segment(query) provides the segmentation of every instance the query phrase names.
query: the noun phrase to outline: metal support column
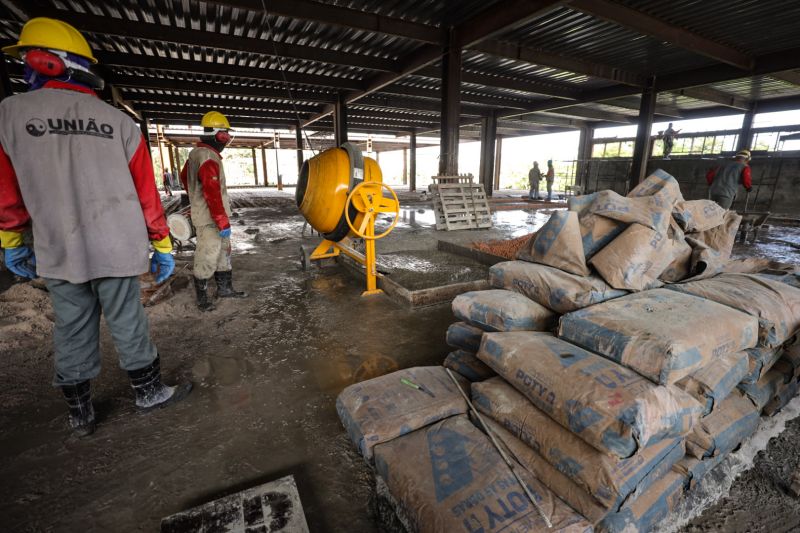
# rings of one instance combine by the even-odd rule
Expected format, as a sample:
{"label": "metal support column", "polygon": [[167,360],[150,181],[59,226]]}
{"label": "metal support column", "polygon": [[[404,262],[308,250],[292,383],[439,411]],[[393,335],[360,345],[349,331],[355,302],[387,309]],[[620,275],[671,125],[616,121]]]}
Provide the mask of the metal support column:
{"label": "metal support column", "polygon": [[403,186],[408,184],[408,162],[407,158],[408,154],[408,150],[404,147],[402,151],[403,153],[403,161],[402,182]]}
{"label": "metal support column", "polygon": [[262,162],[262,167],[264,179],[264,186],[267,187],[268,185],[267,161],[266,149],[262,144],[261,148]]}
{"label": "metal support column", "polygon": [[254,146],[251,150],[254,178],[254,185],[258,187],[258,180],[257,163],[256,152]]}
{"label": "metal support column", "polygon": [[163,185],[164,173],[166,170],[164,162],[163,151],[163,126],[158,124],[156,128],[157,138],[157,145],[159,158],[161,166],[161,176],[156,176],[156,181],[160,177]]}
{"label": "metal support column", "polygon": [[174,158],[176,166],[175,170],[176,174],[175,178],[177,179],[183,167],[182,167],[180,159],[180,153],[178,145],[174,145],[173,148],[174,154]]}
{"label": "metal support column", "polygon": [[753,138],[752,126],[754,117],[756,112],[756,104],[754,101],[746,113],[745,113],[741,129],[739,135],[736,150],[738,151],[747,149],[751,149]]}
{"label": "metal support column", "polygon": [[481,123],[480,144],[481,142],[480,153],[479,176],[479,181],[483,186],[487,196],[492,196],[494,188],[494,165],[497,124],[497,114],[493,111],[486,117],[482,118]]}
{"label": "metal support column", "polygon": [[412,192],[416,191],[416,152],[417,144],[416,131],[412,130],[410,134],[409,149],[409,190]]}
{"label": "metal support column", "polygon": [[496,141],[495,153],[494,162],[494,190],[500,190],[500,174],[501,164],[502,144],[502,140],[503,140],[501,136],[497,136]]}
{"label": "metal support column", "polygon": [[460,108],[461,62],[461,49],[458,45],[454,30],[452,28],[442,58],[441,111],[439,175],[458,175],[458,159]]}
{"label": "metal support column", "polygon": [[586,191],[586,179],[592,152],[592,143],[594,135],[594,127],[589,125],[581,127],[580,132],[578,152],[574,185],[581,187],[584,192]]}
{"label": "metal support column", "polygon": [[279,163],[279,149],[276,142],[274,146],[275,156],[276,169],[277,183],[277,190],[283,190],[283,186],[282,177],[280,170]]}
{"label": "metal support column", "polygon": [[301,170],[304,161],[303,150],[303,135],[299,120],[296,125],[295,131],[296,135],[296,149],[298,169],[298,176]]}
{"label": "metal support column", "polygon": [[336,146],[340,146],[344,143],[348,141],[347,132],[347,118],[346,103],[343,95],[339,94],[335,103],[334,112],[334,138]]}
{"label": "metal support column", "polygon": [[148,144],[148,148],[151,147],[149,135],[149,123],[144,113],[141,113],[142,119],[140,123],[140,128],[145,140]]}
{"label": "metal support column", "polygon": [[175,162],[173,150],[173,146],[171,145],[167,145],[167,149],[169,164],[169,169],[168,169],[173,175],[177,172],[175,169]]}
{"label": "metal support column", "polygon": [[652,125],[657,93],[655,89],[655,77],[650,77],[647,81],[642,93],[639,114],[637,132],[635,143],[629,180],[629,185],[628,190],[631,190],[639,184],[645,177],[650,154]]}

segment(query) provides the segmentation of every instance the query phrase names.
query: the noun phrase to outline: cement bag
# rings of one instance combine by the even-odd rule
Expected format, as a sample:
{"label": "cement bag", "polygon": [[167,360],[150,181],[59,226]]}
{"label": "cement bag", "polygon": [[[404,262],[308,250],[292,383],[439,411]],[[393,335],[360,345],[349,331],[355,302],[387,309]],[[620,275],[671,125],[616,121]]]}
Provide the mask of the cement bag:
{"label": "cement bag", "polygon": [[781,389],[792,377],[774,368],[771,369],[755,383],[742,383],[738,387],[753,403],[760,412],[778,393]]}
{"label": "cement bag", "polygon": [[630,295],[564,315],[560,320],[559,337],[614,360],[659,384],[671,384],[706,365],[722,354],[739,351],[756,346],[758,326],[756,318],[726,306],[701,298],[666,289],[656,289]]}
{"label": "cement bag", "polygon": [[750,401],[737,391],[728,396],[711,414],[701,420],[686,437],[686,448],[688,454],[698,459],[727,454],[733,450],[745,439],[754,433],[760,421],[760,416],[759,412]]}
{"label": "cement bag", "polygon": [[[442,366],[418,367],[402,370],[348,386],[337,398],[336,407],[339,416],[351,440],[367,461],[371,459],[374,446],[451,416],[467,412],[467,405]],[[402,377],[424,387],[434,395],[433,397],[422,391],[416,390],[401,382]],[[467,387],[469,383],[461,379],[462,386]]]}
{"label": "cement bag", "polygon": [[477,356],[537,406],[557,422],[598,450],[623,458],[632,456],[637,450],[666,438],[678,437],[687,433],[702,412],[702,406],[688,394],[678,389],[657,386],[633,372],[607,359],[579,348],[549,334],[529,332],[485,334]]}
{"label": "cement bag", "polygon": [[590,272],[587,266],[582,244],[580,228],[577,213],[569,211],[556,211],[538,232],[536,237],[532,242],[530,254],[533,262],[551,266],[579,276],[588,276]]}
{"label": "cement bag", "polygon": [[448,328],[446,335],[446,343],[451,347],[471,352],[477,352],[480,346],[481,338],[484,330],[462,321],[451,324]]}
{"label": "cement bag", "polygon": [[704,476],[722,462],[727,455],[725,454],[717,454],[716,456],[707,458],[701,460],[688,455],[677,462],[673,467],[674,471],[685,477],[685,489],[692,490],[701,481]]}
{"label": "cement bag", "polygon": [[665,232],[671,218],[672,204],[662,204],[661,198],[652,196],[634,197],[628,197],[622,196],[611,190],[604,190],[587,195],[569,204],[571,211],[577,211],[580,219],[589,215],[600,216],[626,224],[637,223],[644,225],[658,231]]}
{"label": "cement bag", "polygon": [[607,283],[597,276],[581,277],[547,266],[520,261],[500,262],[489,269],[489,281],[492,286],[512,290],[524,295],[557,313],[565,313],[627,294],[627,291],[613,289]]}
{"label": "cement bag", "polygon": [[634,291],[640,291],[664,285],[658,279],[671,262],[673,258],[667,249],[668,240],[666,234],[639,224],[631,224],[625,231],[592,257],[590,263],[612,288]]}
{"label": "cement bag", "polygon": [[687,236],[686,241],[692,250],[689,273],[683,281],[691,281],[705,279],[715,276],[724,271],[727,265],[727,260],[721,253],[701,241]]}
{"label": "cement bag", "polygon": [[742,378],[741,383],[746,384],[751,384],[755,383],[759,380],[768,372],[781,356],[783,352],[783,347],[776,348],[756,347],[744,351],[748,354],[749,364],[749,373]]}
{"label": "cement bag", "polygon": [[557,317],[552,311],[522,294],[508,290],[498,289],[474,291],[461,294],[455,297],[452,303],[452,311],[457,318],[486,331],[543,331],[551,329],[556,325]]}
{"label": "cement bag", "polygon": [[735,212],[730,210],[726,212],[723,224],[705,231],[692,235],[693,238],[705,244],[719,253],[723,261],[727,261],[730,257],[731,252],[735,241],[736,234],[742,219],[742,217]]}
{"label": "cement bag", "polygon": [[592,524],[596,524],[610,512],[605,508],[581,487],[550,464],[535,450],[513,435],[498,423],[484,416],[483,419],[495,436],[504,446],[504,450],[535,477],[543,483],[558,497]]}
{"label": "cement bag", "polygon": [[669,255],[671,261],[658,278],[662,281],[668,283],[680,281],[688,277],[691,270],[691,261],[693,249],[686,241],[684,232],[673,219],[670,224],[667,234],[667,241],[664,253]]}
{"label": "cement bag", "polygon": [[675,178],[661,169],[657,169],[627,194],[628,197],[655,197],[660,206],[672,208],[675,204],[684,201],[679,184]]}
{"label": "cement bag", "polygon": [[683,496],[686,479],[681,473],[670,471],[652,485],[648,491],[629,501],[617,512],[609,515],[596,526],[595,531],[599,533],[624,533],[656,531],[671,511],[675,509]]}
{"label": "cement bag", "polygon": [[684,455],[683,438],[664,439],[641,450],[630,458],[620,459],[594,448],[549,417],[501,378],[494,378],[485,382],[472,384],[472,400],[477,409],[501,425],[516,438],[528,445],[560,472],[586,491],[606,509],[616,511],[629,495],[635,491],[642,492]]}
{"label": "cement bag", "polygon": [[671,285],[670,289],[697,296],[734,308],[757,318],[759,325],[759,345],[769,347],[778,347],[800,329],[800,290],[753,274],[724,273],[712,278],[693,282]]}
{"label": "cement bag", "polygon": [[678,381],[675,385],[682,390],[686,391],[705,406],[703,416],[707,415],[729,395],[749,372],[749,357],[745,351],[725,354],[716,358],[712,362]]}
{"label": "cement bag", "polygon": [[459,349],[450,353],[443,362],[443,366],[456,372],[471,382],[482,381],[497,375],[496,373],[476,357],[475,353]]}
{"label": "cement bag", "polygon": [[781,348],[782,350],[782,360],[786,360],[795,370],[794,375],[800,375],[800,334],[794,336],[783,344]]}
{"label": "cement bag", "polygon": [[798,391],[800,391],[800,381],[795,377],[788,382],[778,387],[778,390],[771,400],[766,404],[763,410],[763,414],[770,417],[776,414],[797,395]]}
{"label": "cement bag", "polygon": [[[489,532],[528,533],[546,531],[546,525],[487,436],[475,427],[466,416],[452,417],[389,442],[375,446],[375,461],[378,474],[385,482],[391,494],[410,520],[413,531],[424,533]],[[550,531],[576,533],[591,532],[591,525],[524,469],[520,467],[519,472],[554,526]]]}
{"label": "cement bag", "polygon": [[673,218],[682,229],[689,233],[706,231],[723,224],[725,218],[726,210],[714,201],[705,199],[678,202],[674,207],[672,213]]}

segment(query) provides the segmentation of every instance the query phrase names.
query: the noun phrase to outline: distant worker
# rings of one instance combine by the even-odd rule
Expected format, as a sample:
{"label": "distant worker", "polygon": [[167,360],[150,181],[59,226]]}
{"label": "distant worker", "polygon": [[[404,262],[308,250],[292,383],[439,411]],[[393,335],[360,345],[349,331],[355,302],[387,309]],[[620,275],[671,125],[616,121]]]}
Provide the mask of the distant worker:
{"label": "distant worker", "polygon": [[539,183],[542,178],[542,174],[538,164],[538,162],[534,162],[533,166],[530,170],[528,175],[530,191],[529,189],[529,199],[539,199]]}
{"label": "distant worker", "polygon": [[190,153],[180,175],[180,180],[190,200],[192,223],[196,230],[197,243],[193,265],[195,290],[198,308],[202,311],[212,311],[215,307],[208,294],[208,281],[213,275],[217,288],[217,298],[245,298],[247,293],[234,290],[232,283],[230,205],[221,153],[231,140],[229,120],[221,113],[216,111],[208,111],[200,120],[204,131],[198,144]]}
{"label": "distant worker", "polygon": [[548,195],[547,196],[547,202],[551,201],[552,197],[552,192],[555,176],[555,174],[552,160],[548,160],[547,163],[548,168],[546,175],[546,183]]}
{"label": "distant worker", "polygon": [[163,185],[165,193],[169,196],[173,196],[171,188],[172,188],[172,173],[168,170],[163,173]]}
{"label": "distant worker", "polygon": [[678,133],[682,130],[675,130],[673,127],[673,123],[669,123],[668,128],[662,132],[663,144],[663,159],[670,159],[670,155],[673,149],[674,141]]}
{"label": "distant worker", "polygon": [[751,154],[749,150],[741,150],[734,156],[733,160],[727,162],[720,166],[715,167],[708,171],[706,175],[706,179],[709,186],[710,199],[714,201],[724,208],[729,210],[735,198],[739,184],[743,185],[746,191],[749,193],[752,187],[751,170],[749,164]]}
{"label": "distant worker", "polygon": [[[33,18],[24,25],[17,44],[3,48],[4,52],[23,61],[28,92],[7,97],[0,104],[0,238],[9,270],[28,279],[40,275],[46,282],[54,311],[54,385],[61,388],[68,404],[70,425],[77,436],[87,436],[95,431],[95,413],[91,400],[90,381],[100,374],[100,315],[104,315],[119,355],[120,366],[128,372],[139,410],[148,410],[181,400],[191,389],[190,381],[168,387],[161,382],[160,357],[150,338],[147,317],[140,302],[139,275],[151,268],[161,283],[174,272],[172,246],[151,163],[149,147],[137,124],[122,112],[100,100],[93,89],[103,88],[103,81],[88,69],[96,61],[84,37],[70,25],[50,18]],[[32,224],[35,253],[23,244],[22,234]],[[151,261],[148,255],[148,238],[155,250]]]}

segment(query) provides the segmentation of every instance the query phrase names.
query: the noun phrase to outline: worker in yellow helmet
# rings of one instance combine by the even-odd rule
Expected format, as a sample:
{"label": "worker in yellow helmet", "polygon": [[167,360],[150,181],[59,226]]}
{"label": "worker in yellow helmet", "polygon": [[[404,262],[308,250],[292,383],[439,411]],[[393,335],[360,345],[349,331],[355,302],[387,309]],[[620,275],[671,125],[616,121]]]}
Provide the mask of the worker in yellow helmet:
{"label": "worker in yellow helmet", "polygon": [[[158,351],[150,339],[148,322],[140,301],[139,275],[151,268],[163,282],[174,270],[169,232],[155,182],[149,146],[137,124],[125,114],[100,100],[94,90],[103,84],[88,68],[96,61],[86,40],[76,29],[56,19],[33,18],[24,25],[17,44],[3,48],[4,52],[23,61],[28,93],[13,95],[0,102],[0,238],[7,268],[23,278],[43,277],[47,285],[55,314],[54,385],[61,388],[69,406],[69,421],[76,435],[86,436],[95,430],[95,416],[90,393],[90,381],[100,373],[99,333],[100,315],[104,315],[118,351],[121,367],[128,372],[139,409],[148,410],[182,399],[191,389],[189,381],[173,387],[162,384]],[[35,252],[25,245],[21,235],[32,225]],[[148,239],[155,250],[152,260],[148,257]]]}
{"label": "worker in yellow helmet", "polygon": [[196,230],[197,240],[193,268],[195,289],[198,308],[202,311],[210,311],[215,308],[208,292],[209,279],[213,276],[217,287],[216,296],[220,298],[242,298],[248,295],[244,292],[235,290],[232,283],[230,206],[221,152],[232,141],[229,120],[219,111],[209,111],[202,118],[203,133],[198,144],[190,153],[180,175],[181,182],[188,194],[191,206],[191,221]]}

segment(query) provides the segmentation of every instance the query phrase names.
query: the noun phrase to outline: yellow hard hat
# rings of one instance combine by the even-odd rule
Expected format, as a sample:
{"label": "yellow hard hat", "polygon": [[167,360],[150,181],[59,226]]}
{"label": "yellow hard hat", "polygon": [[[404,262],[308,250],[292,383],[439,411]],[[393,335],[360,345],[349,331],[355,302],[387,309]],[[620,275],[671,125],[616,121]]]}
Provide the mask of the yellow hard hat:
{"label": "yellow hard hat", "polygon": [[208,111],[202,118],[201,122],[201,126],[205,128],[224,129],[230,129],[231,127],[229,122],[227,118],[221,113],[217,111]]}
{"label": "yellow hard hat", "polygon": [[751,157],[751,152],[748,150],[741,150],[736,153],[736,157],[744,157],[748,159],[752,158]]}
{"label": "yellow hard hat", "polygon": [[39,48],[65,51],[85,58],[93,63],[97,63],[97,59],[93,55],[88,43],[81,33],[72,26],[59,20],[43,17],[38,17],[29,20],[23,27],[17,44],[1,48],[3,52],[13,57],[19,58],[22,50],[26,48]]}

